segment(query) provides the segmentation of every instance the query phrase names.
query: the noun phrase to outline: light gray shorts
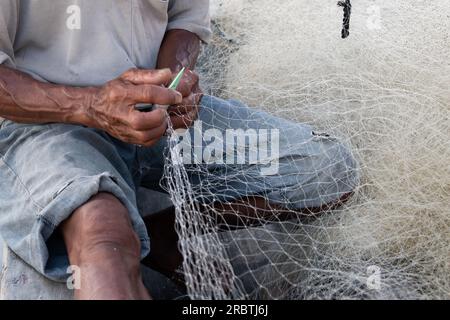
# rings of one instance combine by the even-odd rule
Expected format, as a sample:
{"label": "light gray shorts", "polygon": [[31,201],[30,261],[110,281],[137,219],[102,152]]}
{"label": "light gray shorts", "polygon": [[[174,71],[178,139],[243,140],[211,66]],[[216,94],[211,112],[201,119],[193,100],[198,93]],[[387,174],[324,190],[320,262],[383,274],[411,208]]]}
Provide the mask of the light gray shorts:
{"label": "light gray shorts", "polygon": [[[58,124],[28,125],[5,121],[0,126],[0,234],[12,251],[39,272],[49,278],[58,281],[65,281],[69,264],[64,244],[55,229],[78,208],[99,192],[107,192],[116,196],[128,209],[133,226],[142,243],[142,258],[149,254],[150,240],[136,204],[136,189],[141,186],[157,190],[164,190],[163,168],[168,153],[167,140],[163,139],[153,148],[141,148],[123,143],[98,130],[72,125]],[[227,101],[206,95],[202,100],[199,116],[201,125],[190,129],[192,147],[191,162],[184,163],[197,200],[202,202],[229,201],[247,196],[260,195],[289,209],[311,208],[334,202],[353,190],[358,183],[357,164],[348,147],[334,137],[315,134],[310,126],[291,122],[254,109],[234,100]],[[244,163],[230,160],[233,152],[224,147],[221,155],[211,151],[212,136],[228,137],[230,129],[243,131],[247,136],[237,148],[249,152],[260,145],[254,141],[269,141],[267,149],[277,148],[277,159],[268,157],[272,162],[250,163],[249,156]],[[276,170],[268,173],[263,170],[275,163]],[[270,140],[271,132],[278,131],[278,140]],[[208,138],[198,141],[194,136],[199,133]],[[203,156],[200,162],[195,156],[199,154]],[[259,139],[251,140],[255,132]]]}

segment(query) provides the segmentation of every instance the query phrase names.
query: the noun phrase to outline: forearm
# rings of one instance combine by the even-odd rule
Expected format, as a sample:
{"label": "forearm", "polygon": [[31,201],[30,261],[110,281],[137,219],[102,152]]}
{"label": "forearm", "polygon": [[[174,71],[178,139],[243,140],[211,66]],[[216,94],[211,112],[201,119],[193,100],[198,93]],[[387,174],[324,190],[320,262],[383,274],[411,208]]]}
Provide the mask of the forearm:
{"label": "forearm", "polygon": [[82,88],[50,84],[37,81],[28,75],[19,71],[0,65],[0,117],[21,123],[46,123],[50,122],[61,123],[83,124],[88,125],[88,119],[86,112],[89,101],[95,90],[94,88]]}
{"label": "forearm", "polygon": [[157,64],[157,69],[166,68],[170,68],[174,72],[178,72],[182,67],[186,67],[192,70],[194,70],[200,51],[200,40],[197,35],[185,30],[175,29],[177,30],[169,30],[165,35],[159,54]]}

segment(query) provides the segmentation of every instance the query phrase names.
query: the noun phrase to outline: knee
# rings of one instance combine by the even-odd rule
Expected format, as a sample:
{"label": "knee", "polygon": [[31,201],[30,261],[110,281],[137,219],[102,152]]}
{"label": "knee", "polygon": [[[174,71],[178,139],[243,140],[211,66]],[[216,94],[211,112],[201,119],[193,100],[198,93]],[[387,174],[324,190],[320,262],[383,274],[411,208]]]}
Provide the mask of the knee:
{"label": "knee", "polygon": [[79,257],[89,253],[108,248],[112,248],[119,253],[121,252],[140,258],[140,241],[133,229],[129,216],[128,211],[125,207],[117,198],[110,194],[105,193],[101,193],[91,198],[86,204],[76,210],[72,215],[61,227],[64,238],[69,255],[69,257],[75,255]]}
{"label": "knee", "polygon": [[328,154],[328,163],[326,173],[329,177],[323,179],[328,181],[328,186],[322,189],[325,194],[321,195],[325,197],[335,198],[332,202],[325,205],[326,208],[334,209],[347,202],[354,194],[360,182],[360,171],[359,166],[350,146],[340,143],[336,143],[330,156]]}
{"label": "knee", "polygon": [[344,192],[353,192],[359,180],[359,167],[353,151],[350,146],[341,142],[342,141],[328,141],[328,143],[324,145],[324,149],[320,166],[323,167],[323,172],[329,176],[330,181],[342,187],[351,188],[348,190],[344,190]]}

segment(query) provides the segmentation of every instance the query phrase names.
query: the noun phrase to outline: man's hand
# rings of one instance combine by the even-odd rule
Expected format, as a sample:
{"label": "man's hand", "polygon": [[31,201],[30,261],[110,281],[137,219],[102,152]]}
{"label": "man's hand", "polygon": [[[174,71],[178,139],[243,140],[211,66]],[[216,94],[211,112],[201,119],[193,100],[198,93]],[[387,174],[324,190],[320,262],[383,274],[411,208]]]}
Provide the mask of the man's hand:
{"label": "man's hand", "polygon": [[116,79],[107,83],[102,87],[93,95],[86,112],[89,120],[88,121],[89,126],[101,129],[107,132],[111,135],[125,142],[143,146],[152,146],[163,136],[167,128],[167,114],[165,110],[158,109],[148,113],[140,112],[135,109],[136,104],[143,103],[165,105],[176,105],[182,102],[182,95],[178,92],[164,87],[169,83],[172,77],[172,73],[169,69],[157,70],[145,70],[131,69]]}
{"label": "man's hand", "polygon": [[175,129],[184,128],[190,127],[197,118],[199,109],[199,104],[203,94],[200,88],[199,83],[199,78],[198,74],[191,70],[187,69],[176,90],[182,94],[183,98],[181,103],[177,105],[170,106],[168,110],[172,124]]}
{"label": "man's hand", "polygon": [[126,72],[117,79],[111,81],[101,87],[74,87],[41,82],[22,72],[0,65],[0,116],[19,123],[66,123],[82,125],[103,130],[122,141],[143,146],[151,146],[161,138],[167,129],[167,114],[165,110],[157,110],[147,113],[136,111],[134,106],[139,103],[167,105],[179,105],[182,101],[182,96],[179,92],[165,88],[173,76],[169,69],[159,70],[141,70],[133,69]]}

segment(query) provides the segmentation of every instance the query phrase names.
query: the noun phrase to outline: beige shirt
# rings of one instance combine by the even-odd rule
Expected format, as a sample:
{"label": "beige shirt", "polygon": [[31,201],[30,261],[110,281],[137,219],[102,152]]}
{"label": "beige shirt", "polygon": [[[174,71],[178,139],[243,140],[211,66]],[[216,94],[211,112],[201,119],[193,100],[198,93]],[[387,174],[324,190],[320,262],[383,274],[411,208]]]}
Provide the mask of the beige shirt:
{"label": "beige shirt", "polygon": [[170,29],[184,29],[195,33],[206,43],[210,38],[209,0],[0,0],[0,62],[28,73],[41,80],[59,84],[82,86],[93,85],[100,85],[116,77],[126,70],[133,67],[144,68],[155,68],[157,57],[165,32]]}

